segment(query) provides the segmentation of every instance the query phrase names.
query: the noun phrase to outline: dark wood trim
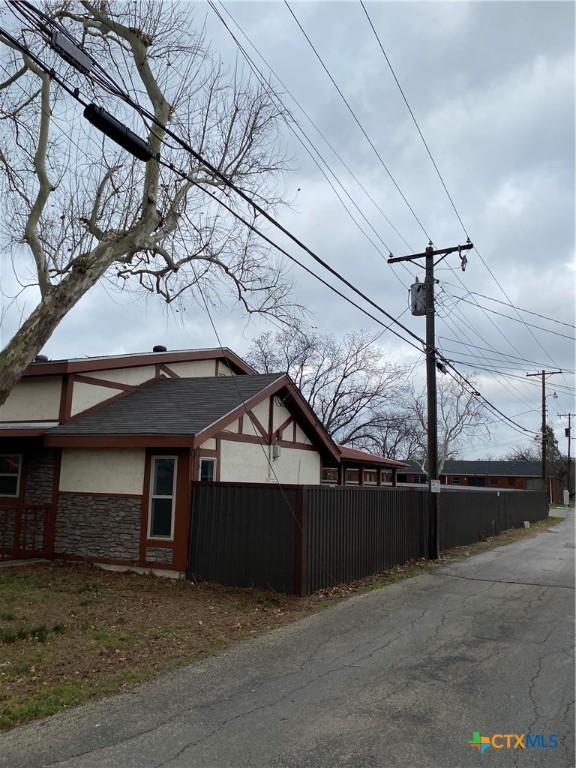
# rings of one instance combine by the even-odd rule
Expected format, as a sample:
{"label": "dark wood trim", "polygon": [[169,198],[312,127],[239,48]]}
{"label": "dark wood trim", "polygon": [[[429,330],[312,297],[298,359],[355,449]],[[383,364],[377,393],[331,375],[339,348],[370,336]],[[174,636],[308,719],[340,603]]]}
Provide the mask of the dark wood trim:
{"label": "dark wood trim", "polygon": [[21,419],[4,420],[0,418],[0,424],[16,424],[20,423],[35,424],[43,424],[49,422],[55,425],[59,422],[57,418],[35,419]]}
{"label": "dark wood trim", "polygon": [[293,428],[292,432],[293,432],[292,438],[292,442],[296,443],[296,436],[297,424],[295,418],[293,421]]}
{"label": "dark wood trim", "polygon": [[199,458],[216,458],[217,456],[217,450],[215,449],[199,448],[198,451]]}
{"label": "dark wood trim", "polygon": [[190,453],[190,449],[178,451],[176,494],[174,536],[173,542],[174,546],[173,566],[176,570],[185,571],[188,565],[188,536],[191,501],[191,487],[188,472],[188,465]]}
{"label": "dark wood trim", "polygon": [[243,414],[240,414],[239,418],[238,416],[238,434],[242,434],[243,430]]}
{"label": "dark wood trim", "polygon": [[265,438],[256,435],[242,434],[223,432],[221,432],[216,435],[217,439],[224,441],[259,444],[262,445],[266,444]]}
{"label": "dark wood trim", "polygon": [[96,378],[80,374],[74,374],[74,382],[77,382],[95,386],[99,386],[105,388],[110,388],[125,391],[132,391],[137,388],[137,385],[131,385],[119,382],[114,382],[109,380]]}
{"label": "dark wood trim", "polygon": [[220,359],[216,358],[215,363],[215,375],[217,378],[218,374],[219,364],[219,360]]}
{"label": "dark wood trim", "polygon": [[310,444],[300,443],[282,440],[277,440],[276,444],[286,448],[293,449],[306,450],[310,451],[319,452],[317,447]]}
{"label": "dark wood trim", "polygon": [[269,405],[268,412],[268,430],[267,434],[268,444],[272,446],[273,440],[273,426],[274,404],[274,397],[275,396],[271,395],[268,400]]}
{"label": "dark wood trim", "polygon": [[44,444],[49,447],[100,447],[105,448],[126,447],[179,448],[193,446],[193,437],[189,435],[181,436],[135,435],[117,436],[96,435],[92,436],[59,436],[46,434]]}
{"label": "dark wood trim", "polygon": [[[24,429],[2,429],[0,432],[0,437],[40,437],[46,434],[50,427],[42,428]],[[57,424],[55,421],[55,426]]]}
{"label": "dark wood trim", "polygon": [[65,374],[62,379],[61,390],[61,397],[59,415],[59,421],[62,423],[66,422],[71,416],[71,408],[73,393],[73,378],[67,374]]}
{"label": "dark wood trim", "polygon": [[289,416],[274,432],[274,436],[278,439],[282,439],[282,434],[284,431],[290,424],[295,423],[293,417]]}
{"label": "dark wood trim", "polygon": [[71,491],[59,491],[59,495],[62,496],[72,495],[79,496],[108,496],[128,498],[134,498],[141,499],[143,494],[122,493],[118,492],[101,492]]}
{"label": "dark wood trim", "polygon": [[143,564],[145,561],[145,554],[148,526],[149,503],[150,493],[151,453],[148,449],[145,454],[145,467],[144,472],[141,514],[140,543],[139,544],[139,558],[138,562]]}
{"label": "dark wood trim", "polygon": [[269,441],[269,435],[261,423],[250,409],[247,413],[250,420],[256,429],[266,441]]}
{"label": "dark wood trim", "polygon": [[84,360],[71,360],[49,361],[41,363],[33,363],[24,371],[23,376],[44,376],[54,374],[76,373],[100,370],[112,370],[178,362],[190,362],[220,358],[225,360],[232,370],[242,374],[253,374],[257,372],[227,346],[222,348],[191,351],[179,351],[155,353],[147,353],[136,355],[113,356],[105,358],[88,358]]}
{"label": "dark wood trim", "polygon": [[181,377],[166,365],[165,364],[161,364],[156,367],[162,372],[166,373],[169,378],[175,378],[177,379]]}

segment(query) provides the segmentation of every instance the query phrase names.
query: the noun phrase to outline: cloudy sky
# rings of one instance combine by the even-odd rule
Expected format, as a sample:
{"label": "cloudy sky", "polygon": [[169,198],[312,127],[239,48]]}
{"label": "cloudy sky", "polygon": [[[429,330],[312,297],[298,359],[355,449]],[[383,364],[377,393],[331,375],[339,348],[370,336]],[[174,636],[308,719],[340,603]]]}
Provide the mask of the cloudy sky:
{"label": "cloudy sky", "polygon": [[[438,268],[439,314],[437,328],[439,346],[468,374],[474,374],[482,393],[524,426],[538,430],[540,393],[536,380],[525,378],[526,371],[574,367],[573,328],[522,312],[521,319],[564,336],[525,326],[508,302],[488,268],[516,306],[573,325],[576,258],[574,247],[574,8],[571,2],[383,2],[366,4],[372,20],[477,251],[469,252],[466,273],[460,272],[458,255],[449,256]],[[336,91],[283,2],[233,2],[225,6],[284,83],[284,101],[381,238],[396,256],[425,249],[427,238]],[[292,8],[437,248],[463,243],[465,237],[359,3],[294,3]],[[311,159],[286,128],[281,137],[291,158],[291,170],[283,179],[286,197],[293,204],[278,211],[281,222],[396,317],[407,307],[407,288],[420,269],[388,265],[351,219]],[[217,345],[203,308],[190,300],[185,313],[168,313],[158,299],[127,297],[100,285],[85,297],[61,325],[44,350],[51,358],[144,351],[161,342],[171,349]],[[320,330],[338,335],[361,328],[376,332],[377,325],[293,267],[294,296],[311,311],[310,322]],[[234,307],[225,307],[214,318],[222,343],[243,354],[256,334],[270,326],[258,321],[246,322]],[[467,445],[463,457],[501,456],[512,446],[528,442],[511,429],[494,423],[492,438]],[[234,66],[238,49],[207,5],[197,4],[197,23],[207,22],[207,36],[226,64]],[[574,409],[572,373],[550,379],[549,416],[565,444],[557,415]],[[418,357],[411,348],[386,333],[380,340],[384,359],[410,361]],[[17,327],[27,306],[23,299],[6,313],[1,334],[4,344]],[[369,199],[291,98],[298,100],[377,204]],[[424,319],[404,314],[401,320],[423,337]],[[488,310],[511,316],[511,321]]]}

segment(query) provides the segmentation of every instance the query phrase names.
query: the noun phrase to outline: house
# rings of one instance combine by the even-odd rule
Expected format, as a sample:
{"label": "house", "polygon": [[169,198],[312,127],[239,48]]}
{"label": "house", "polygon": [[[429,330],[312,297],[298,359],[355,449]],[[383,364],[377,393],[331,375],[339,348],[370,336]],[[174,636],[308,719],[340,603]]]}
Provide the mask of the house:
{"label": "house", "polygon": [[[501,489],[541,490],[541,463],[537,461],[475,460],[449,460],[445,461],[440,477],[441,483],[457,486]],[[406,470],[400,471],[398,475],[398,483],[426,483],[426,475],[419,464],[414,461],[408,461]],[[560,501],[560,484],[556,478],[550,478],[550,496],[553,501]]]}
{"label": "house", "polygon": [[346,446],[338,445],[338,449],[340,456],[339,466],[323,466],[321,482],[325,485],[367,486],[397,485],[397,473],[407,467],[407,463],[370,454],[365,451],[352,448]]}
{"label": "house", "polygon": [[148,568],[183,573],[187,565],[192,485],[195,481],[249,483],[320,484],[323,467],[333,467],[346,482],[354,482],[349,472],[356,472],[360,484],[377,484],[393,476],[397,464],[336,446],[291,379],[286,374],[258,374],[228,348],[169,352],[157,347],[154,353],[52,361],[40,359],[30,365],[0,410],[0,559],[40,556],[95,561],[109,566]]}

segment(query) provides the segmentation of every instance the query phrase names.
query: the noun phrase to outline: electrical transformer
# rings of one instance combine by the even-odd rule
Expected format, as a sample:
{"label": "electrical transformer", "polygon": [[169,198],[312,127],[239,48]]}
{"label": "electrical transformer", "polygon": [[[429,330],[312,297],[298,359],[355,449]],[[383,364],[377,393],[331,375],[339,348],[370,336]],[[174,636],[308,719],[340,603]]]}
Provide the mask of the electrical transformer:
{"label": "electrical transformer", "polygon": [[424,283],[420,283],[416,277],[416,282],[410,286],[410,307],[412,315],[421,316],[426,315],[426,287]]}

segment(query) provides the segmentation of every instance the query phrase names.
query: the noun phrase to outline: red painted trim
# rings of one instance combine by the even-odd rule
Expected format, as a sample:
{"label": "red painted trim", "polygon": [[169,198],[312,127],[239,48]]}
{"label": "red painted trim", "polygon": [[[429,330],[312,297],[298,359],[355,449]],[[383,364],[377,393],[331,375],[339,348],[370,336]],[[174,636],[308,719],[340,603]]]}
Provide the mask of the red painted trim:
{"label": "red painted trim", "polygon": [[104,448],[125,447],[146,447],[169,448],[192,447],[194,438],[189,435],[181,436],[144,435],[106,436],[51,436],[47,434],[44,441],[46,446],[53,447],[100,447]]}
{"label": "red painted trim", "polygon": [[137,388],[136,386],[123,383],[110,381],[105,379],[100,379],[80,374],[76,374],[74,377],[74,381],[91,385],[126,391],[132,391]]}
{"label": "red painted trim", "polygon": [[66,374],[63,376],[61,388],[61,398],[59,416],[59,421],[63,423],[69,419],[71,415],[71,408],[73,392],[73,378]]}
{"label": "red painted trim", "polygon": [[129,356],[114,356],[81,360],[70,360],[50,361],[42,363],[33,363],[24,371],[23,376],[43,376],[53,374],[78,373],[102,370],[113,370],[123,368],[139,367],[178,362],[188,362],[201,360],[224,359],[233,371],[243,374],[256,374],[255,370],[229,348],[224,348],[192,351],[177,351],[161,353],[152,353]]}
{"label": "red painted trim", "polygon": [[169,378],[175,378],[177,379],[181,377],[166,365],[165,364],[161,364],[156,367],[161,371],[165,373],[166,373]]}
{"label": "red painted trim", "polygon": [[269,445],[272,445],[273,439],[273,425],[274,403],[274,396],[270,396],[268,402],[269,402],[268,419],[268,431],[267,436]]}
{"label": "red painted trim", "polygon": [[275,443],[283,447],[294,449],[314,451],[314,452],[318,452],[318,448],[315,446],[310,444],[300,443],[282,440],[279,440]]}
{"label": "red painted trim", "polygon": [[294,417],[290,416],[275,430],[274,435],[276,438],[281,439],[284,431],[291,423],[295,423],[293,418]]}
{"label": "red painted trim", "polygon": [[49,431],[50,427],[42,429],[38,428],[28,429],[4,429],[0,430],[0,437],[37,437],[45,435],[47,431]]}
{"label": "red painted trim", "polygon": [[264,437],[254,435],[231,433],[225,432],[221,432],[216,435],[217,439],[225,441],[230,441],[235,442],[259,444],[262,445],[267,443]]}
{"label": "red painted trim", "polygon": [[261,435],[265,440],[269,441],[269,435],[263,426],[258,419],[253,413],[252,411],[248,411],[247,414],[250,420],[256,429]]}
{"label": "red painted trim", "polygon": [[120,493],[118,492],[95,492],[73,491],[59,491],[60,496],[72,495],[77,496],[110,496],[117,497],[136,498],[141,499],[143,494]]}

